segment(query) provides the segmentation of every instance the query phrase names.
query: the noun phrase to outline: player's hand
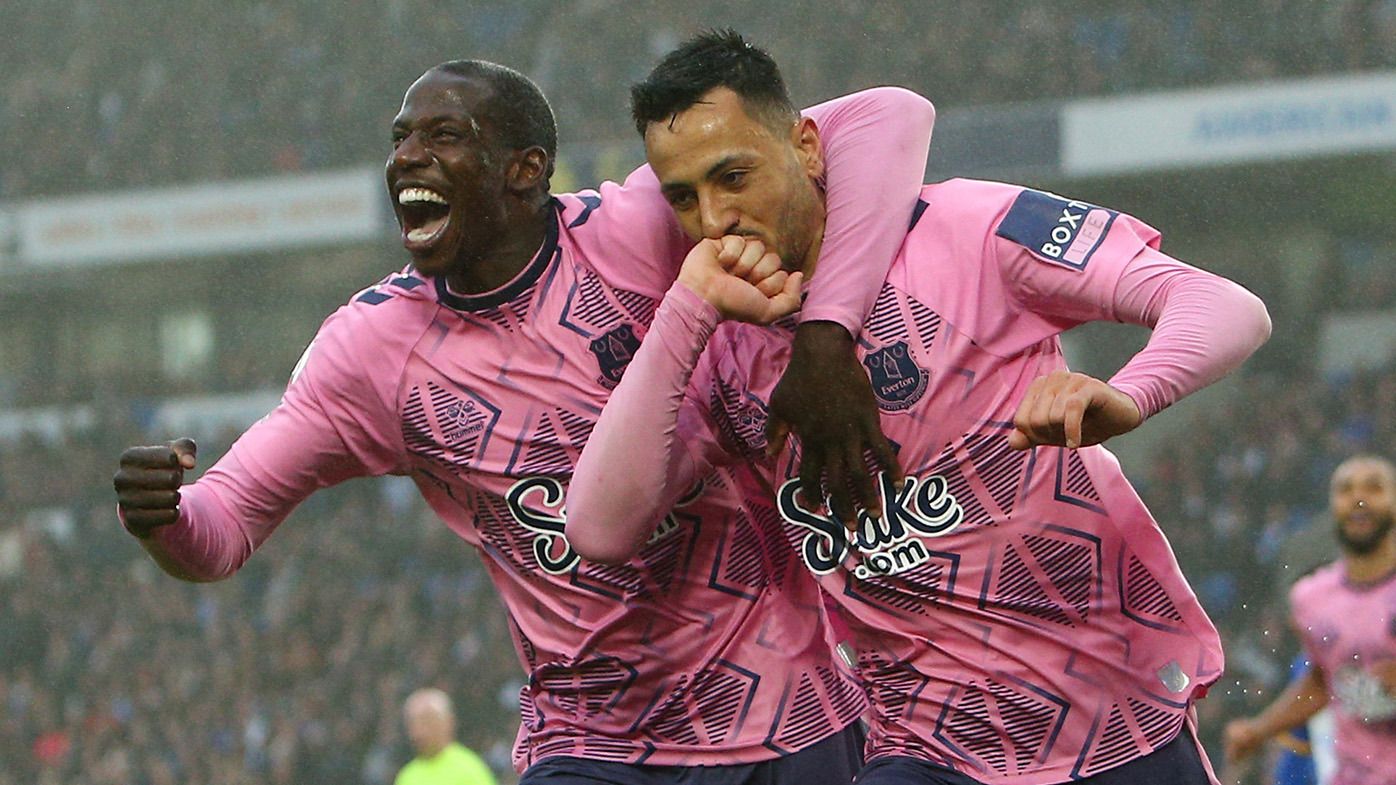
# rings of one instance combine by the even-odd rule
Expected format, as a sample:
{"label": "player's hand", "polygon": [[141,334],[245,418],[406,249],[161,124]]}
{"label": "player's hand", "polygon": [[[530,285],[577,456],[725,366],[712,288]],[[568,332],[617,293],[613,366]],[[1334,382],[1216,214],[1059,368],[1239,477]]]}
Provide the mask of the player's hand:
{"label": "player's hand", "polygon": [[1224,747],[1226,760],[1233,763],[1242,761],[1250,757],[1260,749],[1266,740],[1266,736],[1261,733],[1252,719],[1239,719],[1229,722],[1224,728]]}
{"label": "player's hand", "polygon": [[768,454],[779,454],[792,431],[800,439],[801,451],[799,471],[803,496],[810,502],[819,503],[828,498],[835,514],[851,529],[856,526],[855,503],[874,516],[881,516],[881,498],[864,456],[870,452],[878,467],[900,485],[903,471],[890,444],[881,431],[879,415],[867,373],[855,356],[853,340],[845,328],[834,322],[814,321],[801,324],[797,329],[791,363],[771,396],[767,428]]}
{"label": "player's hand", "polygon": [[1040,445],[1062,446],[1072,448],[1098,444],[1138,427],[1143,418],[1137,406],[1131,398],[1102,381],[1086,375],[1059,370],[1033,380],[1014,417],[1015,430],[1008,437],[1010,447],[1021,450]]}
{"label": "player's hand", "polygon": [[192,439],[182,438],[163,446],[143,446],[129,448],[121,454],[119,469],[113,479],[119,506],[127,530],[140,539],[148,537],[156,528],[174,523],[178,519],[180,498],[179,488],[182,484],[184,472],[196,466],[196,444]]}
{"label": "player's hand", "polygon": [[761,240],[729,235],[722,238],[702,240],[688,253],[679,275],[679,281],[716,308],[723,318],[759,324],[768,324],[799,309],[802,273],[788,273],[782,266],[778,255],[768,252]]}

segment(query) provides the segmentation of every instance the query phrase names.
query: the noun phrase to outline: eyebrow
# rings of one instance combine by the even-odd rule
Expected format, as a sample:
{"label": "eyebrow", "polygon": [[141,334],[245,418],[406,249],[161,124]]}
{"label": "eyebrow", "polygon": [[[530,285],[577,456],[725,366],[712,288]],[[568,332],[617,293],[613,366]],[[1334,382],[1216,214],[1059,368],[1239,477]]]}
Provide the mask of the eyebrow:
{"label": "eyebrow", "polygon": [[[479,125],[475,118],[467,113],[460,115],[438,115],[420,119],[415,123],[420,126],[430,126],[448,122],[456,122],[463,123],[475,132],[479,133]],[[414,124],[408,120],[398,117],[392,123],[393,128],[402,128]]]}
{"label": "eyebrow", "polygon": [[[719,172],[746,157],[746,153],[734,153],[725,156],[713,164],[698,180],[703,181],[712,180]],[[688,181],[666,181],[661,184],[661,191],[666,192],[673,190],[692,187],[692,183]]]}

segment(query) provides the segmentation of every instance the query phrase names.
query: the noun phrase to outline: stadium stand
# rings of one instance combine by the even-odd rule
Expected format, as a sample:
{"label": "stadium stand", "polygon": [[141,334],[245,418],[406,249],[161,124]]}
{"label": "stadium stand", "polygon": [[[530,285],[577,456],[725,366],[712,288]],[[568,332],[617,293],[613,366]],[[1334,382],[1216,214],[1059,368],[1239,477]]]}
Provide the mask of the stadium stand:
{"label": "stadium stand", "polygon": [[[515,698],[520,677],[499,605],[476,557],[453,544],[454,535],[429,518],[414,489],[387,481],[357,484],[315,498],[286,522],[277,543],[234,580],[208,587],[182,584],[159,573],[137,544],[113,525],[110,492],[89,479],[109,472],[110,455],[134,435],[119,425],[103,424],[60,444],[26,441],[0,447],[0,616],[5,619],[0,658],[0,784],[81,782],[96,785],[236,785],[240,783],[386,783],[411,753],[400,724],[402,698],[421,684],[447,688],[460,704],[460,734],[505,771],[517,721]],[[205,445],[210,460],[222,449]]]}
{"label": "stadium stand", "polygon": [[[400,702],[416,686],[439,685],[456,699],[463,738],[507,778],[520,674],[499,606],[481,566],[399,481],[361,482],[311,499],[237,578],[210,586],[186,586],[164,576],[115,524],[109,478],[122,447],[176,436],[149,425],[161,397],[276,390],[317,321],[401,254],[373,246],[314,257],[341,279],[331,286],[307,274],[276,279],[282,256],[224,260],[187,272],[189,284],[259,292],[272,279],[279,305],[247,295],[214,321],[230,337],[208,373],[171,384],[133,369],[48,362],[39,350],[18,367],[44,369],[41,384],[0,372],[0,411],[45,405],[91,407],[76,428],[0,437],[0,785],[386,783],[411,754],[399,724]],[[555,104],[564,143],[632,140],[623,89],[684,34],[689,2],[512,2],[404,0],[330,8],[320,3],[123,2],[15,0],[6,4],[6,27],[16,32],[0,52],[0,130],[23,151],[0,168],[0,201],[318,170],[381,160],[396,96],[426,66],[462,55],[495,59],[534,73]],[[1316,241],[1320,272],[1309,300],[1275,310],[1277,337],[1241,378],[1244,395],[1207,410],[1155,446],[1132,474],[1227,643],[1229,673],[1203,704],[1202,728],[1211,747],[1225,720],[1258,707],[1282,681],[1294,644],[1286,638],[1284,587],[1333,552],[1323,497],[1328,474],[1341,458],[1358,450],[1396,452],[1396,366],[1333,374],[1317,368],[1313,338],[1290,340],[1287,325],[1315,326],[1329,313],[1396,307],[1396,247],[1380,230],[1333,226]],[[1172,4],[1067,0],[1051,8],[998,0],[979,3],[813,0],[755,5],[719,0],[710,4],[712,23],[737,23],[782,61],[797,101],[814,100],[874,83],[905,83],[950,108],[1396,68],[1396,3],[1391,0]],[[83,314],[46,289],[18,294],[13,286],[0,294],[67,309],[67,320],[108,318],[119,302]],[[11,324],[1,336],[13,345],[58,329],[48,321]],[[1275,284],[1254,270],[1237,276],[1275,304]],[[200,467],[208,467],[226,447],[228,435],[201,443]],[[147,278],[167,276],[169,265],[152,265]],[[97,272],[98,288],[117,282]]]}
{"label": "stadium stand", "polygon": [[[26,150],[0,172],[0,199],[253,176],[381,159],[389,122],[402,86],[436,61],[479,56],[519,66],[533,75],[555,103],[563,141],[608,141],[633,135],[625,114],[626,87],[689,30],[690,3],[673,0],[634,5],[613,0],[569,3],[404,0],[340,9],[307,0],[229,4],[213,2],[73,3],[16,0],[5,7],[12,43],[0,51],[0,130]],[[1074,97],[1396,67],[1396,4],[1374,0],[1268,0],[1258,3],[1155,4],[1146,2],[1026,4],[997,0],[972,4],[804,0],[758,7],[722,0],[705,9],[705,22],[738,25],[781,61],[797,101],[810,101],[877,83],[900,83],[934,97],[940,107]]]}

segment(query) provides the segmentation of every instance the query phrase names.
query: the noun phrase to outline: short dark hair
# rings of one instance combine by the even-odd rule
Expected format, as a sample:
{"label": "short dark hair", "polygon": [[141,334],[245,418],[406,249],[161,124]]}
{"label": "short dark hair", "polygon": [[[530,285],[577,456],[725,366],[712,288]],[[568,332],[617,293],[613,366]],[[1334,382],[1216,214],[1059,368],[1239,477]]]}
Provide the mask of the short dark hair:
{"label": "short dark hair", "polygon": [[483,60],[455,60],[439,64],[434,69],[462,77],[482,81],[492,88],[493,94],[482,106],[486,114],[486,118],[504,146],[519,150],[534,146],[542,147],[548,156],[547,178],[552,176],[555,166],[557,143],[557,133],[555,117],[549,102],[535,83],[523,74],[509,67]]}
{"label": "short dark hair", "polygon": [[660,122],[696,104],[705,94],[718,87],[726,87],[738,95],[750,116],[774,129],[782,129],[786,123],[793,123],[799,116],[789,97],[778,66],[768,53],[752,44],[732,29],[707,30],[687,41],[664,57],[645,79],[631,87],[631,109],[636,128],[642,137],[651,122]]}

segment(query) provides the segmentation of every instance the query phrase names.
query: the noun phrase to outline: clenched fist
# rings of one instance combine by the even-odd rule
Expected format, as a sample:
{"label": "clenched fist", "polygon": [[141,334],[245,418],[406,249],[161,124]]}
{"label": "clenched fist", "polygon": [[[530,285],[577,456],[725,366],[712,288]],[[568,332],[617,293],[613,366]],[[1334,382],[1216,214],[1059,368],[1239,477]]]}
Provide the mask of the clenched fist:
{"label": "clenched fist", "polygon": [[192,439],[182,438],[163,446],[142,446],[129,448],[121,454],[119,469],[113,479],[121,515],[126,529],[139,538],[147,538],[156,528],[174,523],[178,519],[180,498],[179,489],[183,483],[183,473],[196,467],[196,444]]}

